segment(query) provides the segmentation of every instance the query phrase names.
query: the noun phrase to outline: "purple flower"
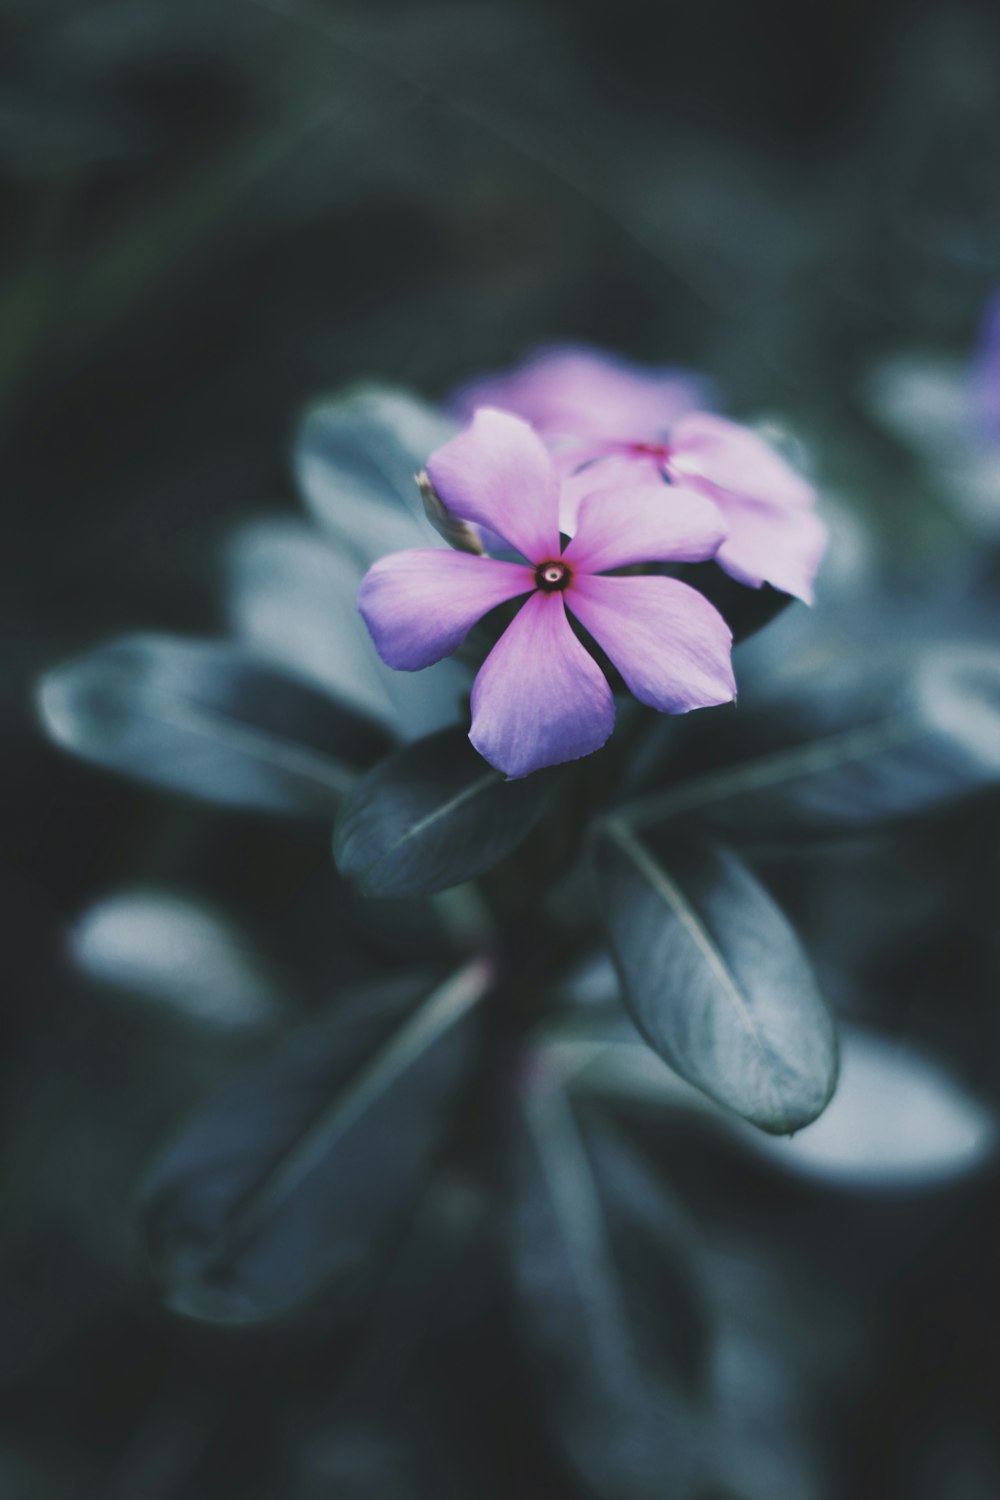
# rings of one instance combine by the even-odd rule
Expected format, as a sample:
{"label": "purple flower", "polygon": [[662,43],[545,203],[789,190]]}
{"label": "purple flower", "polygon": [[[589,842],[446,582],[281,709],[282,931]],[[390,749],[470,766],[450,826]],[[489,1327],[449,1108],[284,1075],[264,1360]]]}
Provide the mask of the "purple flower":
{"label": "purple flower", "polygon": [[721,417],[692,410],[701,394],[691,378],[670,371],[646,370],[592,350],[565,349],[542,354],[506,376],[489,377],[460,391],[456,404],[463,412],[474,401],[486,401],[526,416],[546,435],[564,477],[561,519],[562,531],[573,534],[581,499],[597,487],[679,484],[708,496],[723,512],[729,531],[715,560],[737,581],[756,588],[767,582],[808,602],[827,539],[826,527],[814,511],[815,491],[755,432]]}
{"label": "purple flower", "polygon": [[512,371],[487,375],[459,388],[448,402],[456,416],[467,421],[482,407],[494,407],[523,417],[548,439],[616,439],[633,430],[659,431],[685,413],[704,405],[709,397],[708,381],[689,372],[668,367],[647,368],[584,345],[559,345],[540,348]]}
{"label": "purple flower", "polygon": [[566,610],[585,628],[639,700],[663,712],[677,713],[729,701],[735,696],[729,627],[703,595],[677,580],[660,576],[608,576],[608,570],[649,562],[702,560],[713,556],[726,532],[717,507],[686,487],[674,486],[664,498],[644,486],[595,491],[580,499],[576,536],[563,548],[559,528],[559,477],[552,457],[529,424],[508,413],[483,408],[467,430],[433,454],[427,468],[436,491],[449,511],[496,534],[527,560],[526,564],[434,548],[411,550],[383,558],[370,569],[360,587],[359,606],[382,660],[398,670],[419,670],[454,652],[480,617],[504,602],[528,596],[485,660],[473,684],[471,742],[486,760],[512,778],[592,753],[605,742],[614,727],[614,701],[605,674],[570,626]]}

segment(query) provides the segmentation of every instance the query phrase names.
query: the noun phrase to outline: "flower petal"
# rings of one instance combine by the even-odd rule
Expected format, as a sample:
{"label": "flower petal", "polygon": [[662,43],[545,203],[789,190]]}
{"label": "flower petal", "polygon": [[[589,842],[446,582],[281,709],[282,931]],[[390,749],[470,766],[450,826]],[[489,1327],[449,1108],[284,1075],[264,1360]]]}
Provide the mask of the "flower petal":
{"label": "flower petal", "polygon": [[737,693],[730,658],[732,636],[723,618],[700,593],[677,580],[658,576],[628,577],[579,577],[565,595],[567,606],[612,661],[637,699],[663,712],[677,713],[731,701]]}
{"label": "flower petal", "polygon": [[563,554],[583,572],[589,574],[632,564],[662,561],[700,561],[714,556],[729,530],[719,509],[712,501],[692,490],[662,482],[656,485],[600,490],[587,495],[581,503],[576,533]]}
{"label": "flower petal", "polygon": [[582,345],[561,345],[538,350],[513,370],[486,376],[458,390],[450,403],[459,416],[469,416],[476,407],[491,406],[522,415],[544,434],[574,438],[656,440],[683,413],[704,404],[709,394],[707,381],[690,372],[666,367],[642,367],[600,350]]}
{"label": "flower petal", "polygon": [[564,455],[556,455],[557,464],[564,475],[560,489],[560,530],[573,537],[579,523],[579,512],[584,499],[599,490],[632,488],[665,485],[666,480],[660,463],[651,455],[596,451],[581,468],[582,459],[578,454],[574,464]]}
{"label": "flower petal", "polygon": [[470,427],[430,456],[426,466],[434,487],[444,504],[459,517],[491,528],[531,561],[538,562],[559,554],[558,481],[552,461],[540,438],[525,421],[508,413],[487,408],[477,411]]}
{"label": "flower petal", "polygon": [[810,509],[788,509],[719,497],[718,503],[729,524],[729,533],[715,559],[724,570],[739,581],[752,587],[759,587],[765,582],[808,603],[813,599],[813,585],[828,539],[827,528],[817,513]]}
{"label": "flower petal", "polygon": [[381,659],[394,669],[412,671],[423,668],[452,653],[461,643],[474,623],[494,607],[534,588],[534,572],[523,565],[436,548],[424,548],[395,553],[376,562],[362,580],[357,603]]}
{"label": "flower petal", "polygon": [[670,438],[669,472],[681,482],[705,488],[714,499],[716,490],[778,506],[803,507],[811,505],[815,498],[814,490],[788,463],[755,432],[719,416],[703,413],[694,413],[680,419]]}
{"label": "flower petal", "polygon": [[579,758],[599,749],[614,728],[614,700],[604,673],[573,632],[566,617],[562,594],[536,592],[525,604],[486,659],[473,684],[471,742],[484,758],[512,779],[523,777],[540,768]]}

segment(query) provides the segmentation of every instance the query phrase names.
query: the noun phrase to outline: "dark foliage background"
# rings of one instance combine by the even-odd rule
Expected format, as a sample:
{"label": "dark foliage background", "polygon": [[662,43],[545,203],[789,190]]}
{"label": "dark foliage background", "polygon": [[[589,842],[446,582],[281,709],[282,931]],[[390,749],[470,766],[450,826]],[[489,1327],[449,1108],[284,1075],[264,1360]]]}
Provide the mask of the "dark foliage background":
{"label": "dark foliage background", "polygon": [[[351,1066],[337,1029],[357,985],[373,983],[350,1043],[361,1048],[473,945],[481,913],[464,898],[362,903],[330,863],[329,820],[286,821],[187,800],[71,758],[42,735],[33,694],[41,673],[128,631],[223,637],[233,623],[223,583],[235,528],[268,516],[303,521],[290,453],[304,407],[359,378],[407,386],[428,399],[549,339],[574,338],[708,371],[733,413],[772,417],[797,436],[821,480],[835,540],[815,611],[791,610],[738,656],[749,745],[795,735],[800,689],[815,721],[839,703],[846,669],[871,667],[870,695],[911,671],[924,646],[996,642],[1000,553],[1000,454],[969,414],[964,382],[1000,272],[1000,17],[992,3],[695,4],[312,3],[304,0],[7,0],[0,9],[0,398],[3,672],[0,1325],[0,1494],[13,1500],[636,1495],[684,1493],[684,1441],[659,1434],[678,1469],[650,1483],[608,1408],[653,1399],[598,1341],[579,1355],[606,1375],[580,1395],[575,1366],[552,1367],[552,1334],[587,1322],[565,1298],[537,1145],[556,1118],[511,1124],[508,1162],[469,1115],[443,1171],[368,1253],[317,1264],[315,1238],[378,1214],[358,1183],[391,1184],[413,1142],[413,1090],[438,1120],[463,1038],[448,1035],[419,1078],[402,1081],[320,1208],[292,1197],[285,1239],[255,1247],[250,1293],[178,1250],[167,1143],[197,1177],[229,1127],[184,1142],[184,1123],[236,1087],[235,1133],[266,1138],[271,1107],[244,1081],[283,1047],[281,1108],[302,1106],[327,1045],[333,1069]],[[759,828],[755,861],[797,926],[840,1018],[876,1029],[867,1087],[844,1091],[831,1171],[739,1132],[651,1075],[598,1067],[578,1117],[578,1151],[603,1186],[622,1285],[688,1385],[709,1384],[716,1469],[703,1492],[746,1500],[854,1496],[989,1500],[999,1494],[996,1169],[998,804],[989,789],[926,817],[776,854]],[[599,1027],[614,1008],[614,982],[598,951],[573,952],[561,1004]],[[732,755],[693,729],[669,753],[690,770]],[[511,1317],[519,1286],[537,1301],[535,1322]],[[590,1066],[577,1030],[559,1067]],[[685,1393],[663,1418],[685,1426]]]}

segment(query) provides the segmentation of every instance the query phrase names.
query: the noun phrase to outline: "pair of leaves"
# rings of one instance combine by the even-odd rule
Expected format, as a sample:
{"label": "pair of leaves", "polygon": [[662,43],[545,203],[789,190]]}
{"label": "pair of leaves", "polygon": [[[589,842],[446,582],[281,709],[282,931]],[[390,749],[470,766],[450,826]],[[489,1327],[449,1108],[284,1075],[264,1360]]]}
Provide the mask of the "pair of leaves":
{"label": "pair of leaves", "polygon": [[269,1062],[222,1092],[179,1135],[150,1173],[144,1192],[144,1219],[150,1251],[170,1305],[186,1315],[219,1323],[249,1323],[282,1314],[336,1283],[344,1306],[366,1286],[394,1229],[412,1201],[440,1143],[474,1054],[474,1009],[491,981],[486,965],[474,962],[431,991],[410,981],[360,993],[324,1021],[304,1029]]}
{"label": "pair of leaves", "polygon": [[439,891],[483,874],[516,848],[541,816],[553,789],[554,773],[542,773],[517,781],[507,781],[476,753],[462,729],[452,729],[405,747],[371,770],[345,802],[335,829],[334,851],[339,870],[367,896],[400,897]]}
{"label": "pair of leaves", "polygon": [[285,814],[331,816],[360,770],[388,748],[390,739],[378,725],[225,643],[144,634],[114,641],[49,672],[38,685],[38,707],[44,727],[55,742],[87,760],[136,779],[219,804]]}
{"label": "pair of leaves", "polygon": [[[596,839],[597,866],[609,934],[630,1010],[649,1043],[684,1077],[718,1101],[771,1132],[794,1131],[820,1113],[836,1084],[837,1053],[834,1029],[797,940],[779,909],[736,855],[697,842],[675,826],[652,848],[619,819],[604,823]],[[397,752],[368,775],[344,805],[334,836],[338,868],[368,896],[406,896],[438,890],[482,874],[517,846],[543,812],[552,784],[545,775],[507,783],[480,760],[461,731],[449,731]]]}
{"label": "pair of leaves", "polygon": [[695,1492],[703,1459],[699,1397],[704,1378],[705,1330],[689,1230],[664,1192],[624,1143],[599,1119],[580,1124],[557,1077],[535,1078],[523,1105],[514,1142],[511,1256],[523,1342],[539,1399],[557,1446],[590,1491],[609,1500],[659,1500],[666,1494],[681,1500]]}

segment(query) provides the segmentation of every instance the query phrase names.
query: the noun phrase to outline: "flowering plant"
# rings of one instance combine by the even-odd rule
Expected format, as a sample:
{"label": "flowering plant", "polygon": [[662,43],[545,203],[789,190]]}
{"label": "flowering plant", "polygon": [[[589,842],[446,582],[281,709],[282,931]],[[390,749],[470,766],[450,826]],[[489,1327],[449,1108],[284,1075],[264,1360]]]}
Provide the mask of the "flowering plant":
{"label": "flowering plant", "polygon": [[[835,1130],[839,1032],[798,932],[771,890],[775,850],[807,866],[817,848],[862,830],[887,830],[1000,781],[1000,666],[986,647],[922,653],[879,670],[856,650],[824,654],[796,601],[810,601],[828,537],[812,485],[757,431],[702,409],[711,399],[706,382],[576,348],[547,351],[516,371],[465,386],[442,411],[401,392],[364,387],[319,404],[305,417],[294,455],[299,486],[326,535],[285,519],[251,522],[226,545],[225,566],[232,639],[199,642],[151,634],[117,640],[44,675],[39,714],[51,739],[88,761],[232,813],[285,816],[306,851],[299,886],[276,874],[296,942],[305,923],[318,935],[308,976],[319,992],[292,1026],[262,979],[250,999],[234,958],[251,940],[179,905],[133,896],[91,911],[75,933],[75,961],[91,972],[148,972],[151,951],[211,953],[219,983],[184,1002],[265,1038],[258,1064],[222,1081],[146,1170],[139,1201],[145,1241],[168,1306],[189,1318],[221,1325],[287,1322],[307,1307],[318,1329],[344,1337],[343,1393],[332,1420],[387,1452],[369,1385],[386,1348],[395,1364],[427,1353],[427,1316],[455,1282],[476,1302],[503,1256],[523,1335],[506,1379],[528,1362],[554,1454],[596,1494],[654,1499],[730,1490],[747,1448],[706,1350],[726,1319],[696,1234],[670,1204],[676,1165],[662,1143],[702,1129],[778,1173],[850,1177],[857,1165]],[[843,1053],[864,1087],[882,1089],[886,1054],[847,1025]],[[654,1168],[609,1113],[655,1112]],[[864,617],[849,593],[838,642]],[[969,1107],[955,1134],[985,1140]],[[312,831],[333,825],[334,865]],[[786,661],[807,663],[789,690]]]}

